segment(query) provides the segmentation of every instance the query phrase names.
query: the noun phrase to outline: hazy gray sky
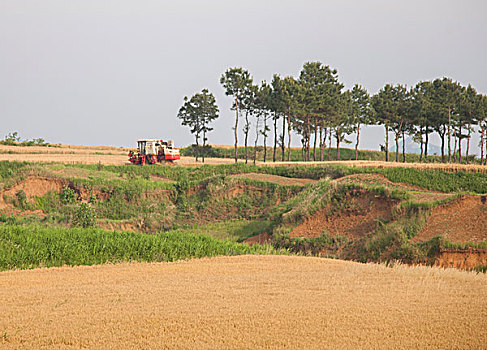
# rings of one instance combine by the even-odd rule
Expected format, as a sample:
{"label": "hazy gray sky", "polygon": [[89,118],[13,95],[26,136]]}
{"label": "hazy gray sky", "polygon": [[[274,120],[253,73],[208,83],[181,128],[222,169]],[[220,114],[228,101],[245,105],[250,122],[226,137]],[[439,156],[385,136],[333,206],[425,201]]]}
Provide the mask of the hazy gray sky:
{"label": "hazy gray sky", "polygon": [[[231,99],[225,96],[219,82],[220,75],[229,67],[242,66],[250,71],[256,81],[271,80],[273,73],[297,76],[304,62],[317,60],[338,69],[340,79],[348,88],[359,82],[373,94],[386,83],[414,84],[418,81],[448,76],[465,84],[471,83],[479,92],[487,93],[487,1],[415,0],[411,1],[371,0],[232,1],[228,0],[189,1],[123,0],[0,0],[0,138],[12,131],[19,131],[23,138],[42,137],[53,143],[122,145],[133,146],[136,138],[151,137],[175,139],[176,145],[186,145],[193,141],[188,129],[181,126],[176,116],[184,98],[208,87],[215,95],[222,114],[209,136],[210,143],[233,143],[231,127],[235,115],[229,110]],[[364,132],[363,148],[376,149],[383,141],[383,129],[370,128]]]}

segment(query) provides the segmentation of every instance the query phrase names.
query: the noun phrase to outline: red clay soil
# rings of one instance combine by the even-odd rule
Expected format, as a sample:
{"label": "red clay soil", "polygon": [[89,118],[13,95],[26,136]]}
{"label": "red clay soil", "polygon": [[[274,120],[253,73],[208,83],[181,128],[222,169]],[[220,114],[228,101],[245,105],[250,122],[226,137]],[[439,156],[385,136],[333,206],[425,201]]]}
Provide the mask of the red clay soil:
{"label": "red clay soil", "polygon": [[270,241],[271,240],[271,236],[270,235],[266,233],[264,233],[250,237],[243,241],[243,242],[248,244],[251,245],[258,243],[259,244],[264,244]]}
{"label": "red clay soil", "polygon": [[470,269],[481,266],[487,266],[487,250],[470,249],[460,250],[442,250],[439,255],[434,264],[436,266],[447,268],[448,267],[452,267],[462,269]]}
{"label": "red clay soil", "polygon": [[247,173],[241,174],[232,175],[232,177],[239,178],[243,178],[261,181],[275,183],[284,186],[299,185],[303,186],[309,184],[314,183],[318,180],[309,179],[305,178],[290,178],[274,175],[267,174],[251,173]]}
{"label": "red clay soil", "polygon": [[468,242],[479,243],[487,240],[487,196],[466,196],[436,207],[432,209],[431,213],[419,234],[411,240],[417,242],[427,241],[436,236],[441,236],[452,242],[456,242],[463,243]]}
{"label": "red clay soil", "polygon": [[16,198],[15,197],[18,191],[23,190],[26,194],[28,202],[32,200],[36,197],[45,195],[51,191],[60,192],[63,187],[67,185],[67,181],[60,179],[56,179],[37,177],[30,177],[8,189],[9,190],[2,191],[2,198],[5,194],[6,197]]}
{"label": "red clay soil", "polygon": [[357,190],[348,194],[344,199],[348,205],[346,209],[336,211],[330,205],[313,214],[291,232],[289,237],[304,237],[311,238],[320,236],[324,229],[333,237],[339,235],[346,236],[350,239],[361,237],[374,230],[378,220],[388,221],[392,219],[392,212],[394,207],[399,201],[378,196],[365,190]]}

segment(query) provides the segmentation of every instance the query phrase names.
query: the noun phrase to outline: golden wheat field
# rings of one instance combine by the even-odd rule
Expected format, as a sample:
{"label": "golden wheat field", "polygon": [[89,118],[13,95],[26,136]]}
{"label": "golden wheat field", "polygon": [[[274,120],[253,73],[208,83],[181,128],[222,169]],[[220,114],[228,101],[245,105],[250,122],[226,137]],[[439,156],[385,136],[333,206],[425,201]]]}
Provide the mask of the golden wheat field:
{"label": "golden wheat field", "polygon": [[0,272],[0,298],[2,305],[0,316],[0,330],[3,334],[0,349],[213,349],[217,348],[234,349],[309,349],[413,349],[425,348],[444,349],[480,349],[487,345],[487,276],[453,269],[445,270],[426,267],[386,266],[316,258],[289,256],[241,256],[199,259],[172,263],[129,263],[113,265],[56,268]]}

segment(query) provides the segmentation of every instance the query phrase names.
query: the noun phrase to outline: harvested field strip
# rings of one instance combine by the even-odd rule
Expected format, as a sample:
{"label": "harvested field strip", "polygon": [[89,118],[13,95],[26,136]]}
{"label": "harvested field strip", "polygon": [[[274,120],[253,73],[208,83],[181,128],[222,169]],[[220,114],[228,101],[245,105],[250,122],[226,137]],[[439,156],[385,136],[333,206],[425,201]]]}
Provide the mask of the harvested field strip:
{"label": "harvested field strip", "polygon": [[281,176],[267,174],[249,173],[242,174],[232,175],[232,177],[239,178],[248,179],[266,182],[270,182],[284,186],[290,186],[295,185],[302,186],[317,182],[317,180],[300,178],[289,178]]}
{"label": "harvested field strip", "polygon": [[487,167],[475,164],[463,164],[441,163],[406,163],[396,162],[374,161],[364,161],[366,160],[350,161],[344,160],[342,161],[324,161],[320,162],[316,161],[304,162],[287,162],[265,163],[269,166],[296,166],[294,165],[309,166],[338,165],[355,167],[360,168],[369,168],[373,167],[382,168],[411,168],[423,170],[440,170],[448,172],[459,172],[461,171],[487,174]]}
{"label": "harvested field strip", "polygon": [[42,266],[88,265],[126,261],[171,261],[188,258],[223,255],[231,255],[255,253],[271,253],[272,249],[256,245],[250,247],[245,244],[240,244],[228,241],[222,241],[203,235],[191,235],[174,232],[154,235],[139,234],[128,232],[113,232],[100,229],[90,229],[74,228],[70,229],[52,228],[42,228],[35,226],[23,226],[2,224],[0,228],[0,270],[31,268]]}
{"label": "harvested field strip", "polygon": [[0,298],[2,302],[0,330],[4,336],[0,345],[10,349],[55,349],[76,348],[99,349],[179,348],[209,349],[221,348],[232,349],[356,349],[483,348],[487,341],[486,325],[487,315],[487,275],[444,269],[398,266],[390,269],[383,266],[314,258],[282,256],[242,256],[195,260],[173,263],[137,263],[86,267],[41,269],[0,273]]}
{"label": "harvested field strip", "polygon": [[64,145],[57,146],[53,147],[39,146],[20,146],[4,145],[0,145],[0,152],[3,153],[13,152],[13,154],[92,154],[96,153],[111,154],[121,154],[126,155],[130,149],[127,148],[121,148],[105,146],[86,146]]}

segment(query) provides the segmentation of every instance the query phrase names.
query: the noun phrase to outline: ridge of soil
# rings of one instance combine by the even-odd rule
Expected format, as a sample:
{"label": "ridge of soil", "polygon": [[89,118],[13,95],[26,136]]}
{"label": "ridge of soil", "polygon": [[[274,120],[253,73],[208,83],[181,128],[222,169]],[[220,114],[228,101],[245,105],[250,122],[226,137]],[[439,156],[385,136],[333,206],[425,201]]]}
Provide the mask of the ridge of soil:
{"label": "ridge of soil", "polygon": [[465,243],[470,242],[479,243],[487,240],[487,195],[477,196],[468,195],[435,207],[431,209],[431,213],[420,232],[416,236],[412,238],[412,242],[420,242],[427,241],[436,236],[441,236],[452,242]]}
{"label": "ridge of soil", "polygon": [[439,267],[448,268],[452,267],[460,269],[470,269],[481,266],[487,266],[487,249],[471,249],[442,249],[434,263],[434,265]]}
{"label": "ridge of soil", "polygon": [[284,186],[290,186],[295,185],[302,186],[310,184],[317,182],[317,180],[305,178],[290,178],[276,175],[255,173],[245,173],[232,175],[229,177],[237,178],[241,178],[261,181],[273,183],[278,184]]}
{"label": "ridge of soil", "polygon": [[359,238],[374,230],[379,220],[384,221],[390,221],[392,218],[393,207],[398,204],[398,200],[382,197],[365,190],[359,190],[348,193],[343,200],[346,202],[346,208],[339,210],[335,210],[330,204],[318,211],[307,218],[290,233],[290,238],[301,237],[312,238],[320,236],[325,229],[332,237],[339,235],[344,236],[350,239]]}

